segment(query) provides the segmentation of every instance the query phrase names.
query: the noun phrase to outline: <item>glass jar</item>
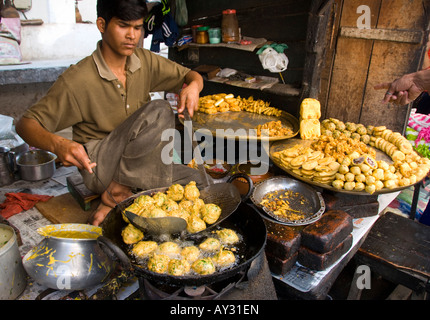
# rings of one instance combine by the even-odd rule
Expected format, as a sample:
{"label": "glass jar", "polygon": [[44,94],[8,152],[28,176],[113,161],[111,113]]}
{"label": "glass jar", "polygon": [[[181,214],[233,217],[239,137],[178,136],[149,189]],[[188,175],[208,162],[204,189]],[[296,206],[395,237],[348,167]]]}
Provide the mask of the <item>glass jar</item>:
{"label": "glass jar", "polygon": [[239,29],[238,22],[236,15],[236,10],[234,9],[227,9],[222,12],[222,41],[225,43],[236,43],[240,41]]}
{"label": "glass jar", "polygon": [[216,44],[221,42],[221,29],[219,28],[211,28],[208,30],[209,36],[209,42],[212,44]]}
{"label": "glass jar", "polygon": [[193,42],[196,43],[197,41],[197,29],[201,27],[203,27],[203,25],[194,25],[191,27],[192,33]]}

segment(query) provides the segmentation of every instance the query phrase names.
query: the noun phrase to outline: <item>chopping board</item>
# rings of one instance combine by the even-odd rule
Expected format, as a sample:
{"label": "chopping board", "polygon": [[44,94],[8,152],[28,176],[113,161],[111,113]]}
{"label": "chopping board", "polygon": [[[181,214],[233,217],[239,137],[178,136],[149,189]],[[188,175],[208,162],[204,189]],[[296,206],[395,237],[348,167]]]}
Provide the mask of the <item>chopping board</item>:
{"label": "chopping board", "polygon": [[55,224],[70,223],[87,223],[88,219],[93,212],[97,207],[99,203],[98,199],[91,202],[91,209],[86,211],[82,209],[82,208],[69,192],[59,196],[57,196],[52,198],[45,202],[40,202],[36,204],[36,208],[40,211],[42,215],[50,221]]}

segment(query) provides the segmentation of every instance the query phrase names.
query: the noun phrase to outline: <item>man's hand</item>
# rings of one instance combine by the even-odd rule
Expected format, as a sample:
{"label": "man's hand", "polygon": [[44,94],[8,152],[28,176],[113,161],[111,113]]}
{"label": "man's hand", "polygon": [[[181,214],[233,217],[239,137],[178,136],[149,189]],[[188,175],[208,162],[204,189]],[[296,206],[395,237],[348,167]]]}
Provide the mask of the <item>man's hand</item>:
{"label": "man's hand", "polygon": [[194,71],[190,71],[186,76],[185,81],[187,85],[181,91],[179,95],[179,99],[178,112],[180,114],[180,118],[184,116],[182,114],[186,107],[191,118],[193,116],[194,112],[198,110],[199,99],[199,95],[203,87],[203,81],[202,77],[198,73]]}
{"label": "man's hand", "polygon": [[60,137],[56,139],[54,146],[54,152],[57,156],[64,166],[75,166],[80,169],[86,169],[89,173],[93,173],[92,169],[96,166],[96,163],[91,161],[84,147],[79,143]]}

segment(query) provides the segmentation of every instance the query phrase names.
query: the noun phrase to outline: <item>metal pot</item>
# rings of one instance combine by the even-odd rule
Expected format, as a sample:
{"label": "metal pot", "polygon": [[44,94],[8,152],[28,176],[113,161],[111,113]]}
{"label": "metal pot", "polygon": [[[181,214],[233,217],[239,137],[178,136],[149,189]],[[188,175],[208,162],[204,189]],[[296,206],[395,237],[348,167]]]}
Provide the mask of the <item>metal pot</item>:
{"label": "metal pot", "polygon": [[30,150],[18,156],[16,161],[22,179],[29,181],[36,181],[46,179],[52,177],[55,172],[56,167],[55,166],[56,155],[48,151],[42,150]]}
{"label": "metal pot", "polygon": [[23,267],[21,257],[18,248],[16,233],[12,227],[4,224],[0,224],[0,300],[12,300],[18,297],[24,290],[27,284],[26,273]]}
{"label": "metal pot", "polygon": [[84,224],[60,224],[56,225],[49,225],[38,229],[38,232],[45,237],[42,241],[25,255],[23,259],[23,264],[25,269],[30,276],[39,283],[49,288],[60,290],[80,290],[97,285],[105,281],[114,269],[115,265],[114,261],[109,258],[101,247],[98,245],[97,238],[101,236],[102,232],[102,228]]}
{"label": "metal pot", "polygon": [[14,182],[16,178],[16,174],[18,171],[16,163],[16,157],[21,154],[29,150],[28,144],[23,143],[14,147],[10,146],[0,146],[0,186],[8,185]]}

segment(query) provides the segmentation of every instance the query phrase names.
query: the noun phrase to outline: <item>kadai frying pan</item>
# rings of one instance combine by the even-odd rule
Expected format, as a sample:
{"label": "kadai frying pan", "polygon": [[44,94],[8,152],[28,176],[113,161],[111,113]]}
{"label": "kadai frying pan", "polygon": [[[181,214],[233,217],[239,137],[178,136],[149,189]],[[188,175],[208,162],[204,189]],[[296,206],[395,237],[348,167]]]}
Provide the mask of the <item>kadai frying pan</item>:
{"label": "kadai frying pan", "polygon": [[[205,285],[224,280],[234,276],[248,267],[257,256],[261,253],[265,246],[267,234],[265,225],[263,220],[259,213],[253,208],[242,202],[237,209],[227,218],[220,223],[216,228],[230,228],[240,235],[241,239],[240,243],[236,246],[238,261],[232,266],[223,270],[217,270],[215,273],[207,275],[191,274],[183,276],[174,276],[167,274],[156,273],[148,270],[146,265],[137,263],[135,259],[129,254],[130,246],[124,243],[121,236],[121,230],[126,226],[126,222],[122,218],[121,211],[116,207],[110,212],[102,224],[103,232],[103,236],[98,239],[109,247],[113,247],[115,252],[121,252],[117,256],[123,265],[130,265],[131,270],[135,275],[140,276],[160,284],[179,286],[196,286]],[[194,245],[197,245],[206,238],[207,234],[202,233],[200,236],[194,239]],[[180,241],[180,237],[175,239]]]}

